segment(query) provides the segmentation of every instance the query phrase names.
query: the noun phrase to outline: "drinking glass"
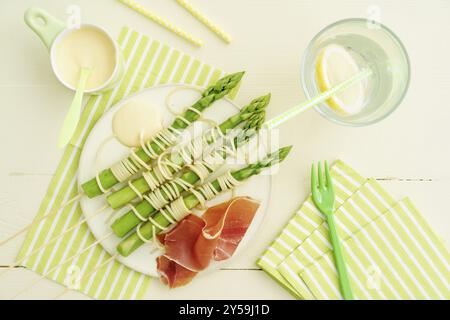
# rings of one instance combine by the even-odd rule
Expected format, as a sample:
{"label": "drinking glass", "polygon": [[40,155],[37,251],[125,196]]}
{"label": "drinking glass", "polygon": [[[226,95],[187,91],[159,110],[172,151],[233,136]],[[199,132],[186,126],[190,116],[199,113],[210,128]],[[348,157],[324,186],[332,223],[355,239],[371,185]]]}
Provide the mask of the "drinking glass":
{"label": "drinking glass", "polygon": [[319,113],[328,119],[340,124],[352,126],[362,126],[372,124],[382,120],[392,113],[398,106],[406,94],[410,78],[410,67],[408,55],[401,41],[392,31],[382,24],[364,19],[347,19],[333,23],[322,30],[312,39],[305,52],[302,62],[301,78],[304,91],[309,100],[321,93],[316,78],[316,65],[317,59],[322,49],[331,44],[336,44],[344,47],[352,56],[360,69],[371,68],[372,74],[365,80],[365,98],[361,112],[351,115],[344,115],[336,112],[328,106],[326,102],[319,104],[315,108]]}

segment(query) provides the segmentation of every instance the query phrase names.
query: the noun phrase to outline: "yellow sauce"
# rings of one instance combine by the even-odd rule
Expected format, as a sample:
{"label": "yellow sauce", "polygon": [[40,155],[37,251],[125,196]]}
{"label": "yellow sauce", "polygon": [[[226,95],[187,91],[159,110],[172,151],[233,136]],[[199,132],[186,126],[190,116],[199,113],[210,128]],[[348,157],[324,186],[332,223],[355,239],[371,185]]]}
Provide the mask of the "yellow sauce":
{"label": "yellow sauce", "polygon": [[58,73],[63,80],[73,87],[76,87],[79,81],[80,71],[82,67],[88,67],[92,68],[92,72],[88,80],[86,89],[88,90],[100,87],[107,82],[112,75],[114,71],[116,63],[116,52],[114,44],[110,38],[102,31],[96,28],[87,26],[83,26],[70,32],[57,44],[56,53],[56,65]]}
{"label": "yellow sauce", "polygon": [[141,134],[143,141],[147,141],[162,129],[162,116],[159,108],[146,102],[134,100],[129,102],[114,114],[112,125],[112,129],[115,136],[121,143],[129,147],[140,147]]}

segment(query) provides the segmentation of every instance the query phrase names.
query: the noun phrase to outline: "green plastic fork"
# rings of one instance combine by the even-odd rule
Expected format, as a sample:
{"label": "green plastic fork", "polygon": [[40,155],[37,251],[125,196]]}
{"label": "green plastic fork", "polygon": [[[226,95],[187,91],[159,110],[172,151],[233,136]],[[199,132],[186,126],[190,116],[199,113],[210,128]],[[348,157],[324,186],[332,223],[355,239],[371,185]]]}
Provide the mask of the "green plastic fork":
{"label": "green plastic fork", "polygon": [[314,163],[312,164],[311,171],[311,187],[313,200],[317,208],[325,215],[329,229],[330,238],[333,249],[334,257],[339,277],[341,292],[345,300],[353,300],[353,294],[344,256],[341,248],[334,217],[334,206],[335,196],[332,179],[330,174],[328,165],[326,161],[324,167],[325,174],[323,175],[321,163],[319,160],[318,165],[318,172],[316,175]]}

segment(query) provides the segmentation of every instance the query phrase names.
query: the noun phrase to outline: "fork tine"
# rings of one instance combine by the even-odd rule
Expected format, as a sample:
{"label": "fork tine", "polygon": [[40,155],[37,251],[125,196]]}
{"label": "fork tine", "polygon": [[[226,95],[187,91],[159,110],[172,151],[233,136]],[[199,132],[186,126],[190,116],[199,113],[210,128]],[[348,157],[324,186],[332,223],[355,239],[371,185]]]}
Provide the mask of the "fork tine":
{"label": "fork tine", "polygon": [[322,189],[326,187],[326,183],[325,182],[323,173],[322,168],[322,164],[320,160],[318,163],[318,177],[319,185],[319,189]]}
{"label": "fork tine", "polygon": [[311,166],[311,191],[315,189],[316,187],[316,174],[315,170],[316,171],[314,167],[314,161],[313,164]]}
{"label": "fork tine", "polygon": [[326,160],[325,163],[325,176],[326,184],[327,188],[332,189],[333,189],[333,182],[332,178],[330,174],[328,162]]}
{"label": "fork tine", "polygon": [[314,163],[312,163],[311,170],[311,192],[314,193],[317,187],[317,182],[316,178],[315,169]]}

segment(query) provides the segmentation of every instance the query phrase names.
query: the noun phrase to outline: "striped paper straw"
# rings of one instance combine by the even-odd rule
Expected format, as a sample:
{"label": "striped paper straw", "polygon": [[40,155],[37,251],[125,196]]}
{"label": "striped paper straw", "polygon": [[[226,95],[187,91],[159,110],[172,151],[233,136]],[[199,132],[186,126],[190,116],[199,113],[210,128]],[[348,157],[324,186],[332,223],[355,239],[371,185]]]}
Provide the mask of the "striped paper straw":
{"label": "striped paper straw", "polygon": [[190,2],[186,0],[175,0],[198,20],[202,23],[224,41],[227,43],[231,43],[231,36],[224,31],[218,26],[209,19],[201,12],[198,9],[194,8]]}
{"label": "striped paper straw", "polygon": [[177,26],[168,21],[168,20],[157,15],[149,9],[144,7],[135,1],[133,0],[118,0],[122,3],[137,12],[152,20],[163,27],[171,31],[182,38],[194,45],[200,47],[203,45],[203,40],[196,38],[187,32],[183,30]]}
{"label": "striped paper straw", "polygon": [[369,68],[365,68],[358,73],[346,80],[329,89],[307,101],[301,103],[291,108],[279,115],[269,120],[264,124],[267,128],[272,129],[276,127],[289,120],[298,114],[314,106],[323,102],[332,96],[346,90],[354,84],[368,77],[372,74],[372,70]]}

